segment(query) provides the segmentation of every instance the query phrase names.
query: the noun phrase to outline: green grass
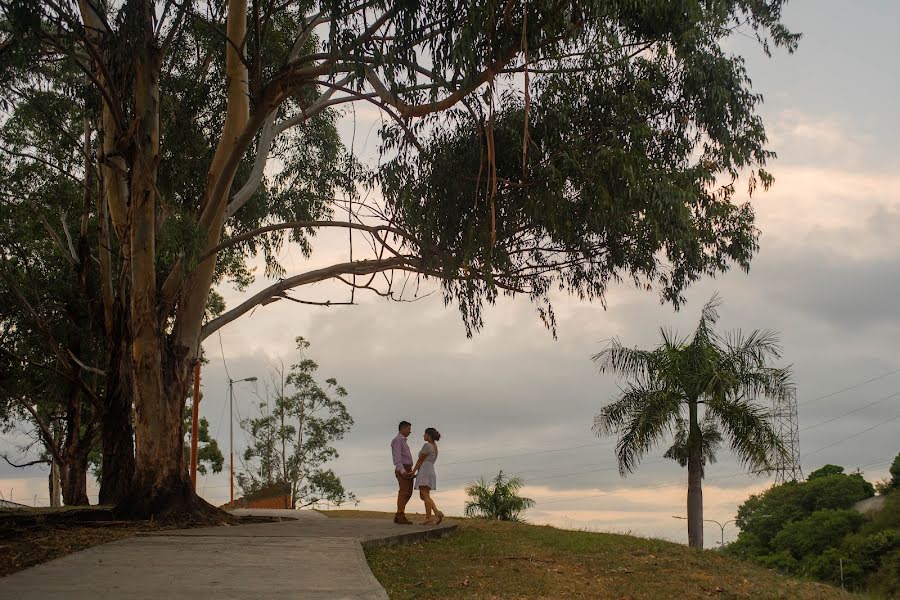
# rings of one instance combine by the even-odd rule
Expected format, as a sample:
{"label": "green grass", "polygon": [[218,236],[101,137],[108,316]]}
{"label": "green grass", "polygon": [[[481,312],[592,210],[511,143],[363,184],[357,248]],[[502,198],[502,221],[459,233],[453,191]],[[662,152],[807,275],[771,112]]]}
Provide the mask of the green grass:
{"label": "green grass", "polygon": [[[724,557],[713,551],[696,551],[672,542],[613,534],[562,530],[552,527],[469,519],[451,519],[460,526],[456,534],[443,540],[408,546],[395,546],[370,550],[366,553],[371,569],[393,600],[462,598],[473,600],[527,598],[561,600],[581,598],[625,600],[678,598],[821,600],[860,598],[830,586],[783,577],[769,571]],[[329,517],[391,517],[386,514],[354,511],[326,511]]]}

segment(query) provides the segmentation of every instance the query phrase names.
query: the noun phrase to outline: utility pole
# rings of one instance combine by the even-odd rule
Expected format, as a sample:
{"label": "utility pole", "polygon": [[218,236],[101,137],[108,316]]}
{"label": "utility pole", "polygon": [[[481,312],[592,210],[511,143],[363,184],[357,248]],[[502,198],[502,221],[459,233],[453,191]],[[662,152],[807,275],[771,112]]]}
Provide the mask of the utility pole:
{"label": "utility pole", "polygon": [[193,380],[192,426],[191,433],[190,464],[190,473],[192,486],[196,493],[197,485],[198,445],[198,430],[199,412],[200,390],[200,362],[198,358],[194,365]]}
{"label": "utility pole", "polygon": [[253,382],[257,381],[257,377],[250,377],[238,380],[233,380],[229,378],[229,396],[230,444],[230,501],[229,508],[234,509],[234,452],[233,419],[234,396],[233,391],[233,384],[241,382]]}

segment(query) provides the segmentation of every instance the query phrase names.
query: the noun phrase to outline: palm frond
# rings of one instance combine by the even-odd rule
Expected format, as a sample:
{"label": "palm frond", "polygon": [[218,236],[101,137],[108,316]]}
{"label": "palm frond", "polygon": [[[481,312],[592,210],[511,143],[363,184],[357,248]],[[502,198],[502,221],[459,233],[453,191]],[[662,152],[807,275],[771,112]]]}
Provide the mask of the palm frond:
{"label": "palm frond", "polygon": [[[707,464],[714,464],[716,460],[716,454],[723,440],[722,435],[715,421],[710,415],[706,415],[700,424],[701,432],[701,469]],[[686,419],[678,418],[672,445],[665,453],[663,457],[674,460],[682,467],[687,467],[689,458],[688,432],[688,423]]]}
{"label": "palm frond", "polygon": [[644,455],[660,442],[665,433],[671,430],[680,411],[681,397],[667,389],[651,389],[633,386],[626,389],[617,401],[603,408],[595,418],[594,429],[596,433],[613,433],[619,436],[616,447],[619,473],[624,476],[635,469]]}
{"label": "palm frond", "polygon": [[464,513],[466,517],[482,517],[508,521],[522,521],[520,514],[535,504],[534,500],[516,495],[525,483],[518,477],[505,477],[502,469],[490,484],[482,478],[464,489],[471,500],[465,502]]}
{"label": "palm frond", "polygon": [[648,351],[635,348],[628,348],[622,345],[618,338],[613,338],[605,349],[592,356],[592,360],[597,366],[601,373],[613,373],[620,376],[643,380],[655,370],[660,358],[659,354],[656,350]]}
{"label": "palm frond", "polygon": [[701,317],[693,338],[692,345],[702,346],[716,341],[717,337],[714,328],[719,319],[719,314],[718,309],[723,303],[717,292],[704,306],[701,312]]}
{"label": "palm frond", "polygon": [[770,412],[756,403],[725,397],[707,405],[707,413],[717,420],[729,439],[732,451],[736,454],[743,465],[754,471],[767,471],[786,456],[786,450],[782,440],[772,426]]}

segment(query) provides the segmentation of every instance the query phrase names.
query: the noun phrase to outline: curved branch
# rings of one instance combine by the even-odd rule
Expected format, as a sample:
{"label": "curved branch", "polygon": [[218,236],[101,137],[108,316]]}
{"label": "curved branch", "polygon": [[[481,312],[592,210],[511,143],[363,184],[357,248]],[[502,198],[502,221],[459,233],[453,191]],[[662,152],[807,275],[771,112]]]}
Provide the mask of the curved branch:
{"label": "curved branch", "polygon": [[304,285],[327,280],[343,275],[366,275],[380,271],[403,270],[419,272],[419,260],[413,257],[393,257],[382,260],[366,260],[342,263],[304,273],[284,279],[254,295],[233,309],[214,319],[202,327],[200,337],[201,341],[222,327],[248,312],[257,306],[274,297],[279,297],[288,290]]}
{"label": "curved branch", "polygon": [[[277,136],[292,127],[302,123],[321,112],[330,105],[329,101],[337,89],[331,88],[325,92],[310,106],[299,114],[275,125],[278,109],[276,108],[270,112],[262,126],[257,147],[257,152],[251,172],[246,182],[232,197],[225,210],[225,219],[229,218],[248,202],[261,183],[268,158]],[[350,80],[352,76],[348,75],[337,83],[342,85]]]}
{"label": "curved branch", "polygon": [[17,468],[24,468],[38,464],[48,464],[51,462],[46,459],[39,459],[25,463],[19,464],[13,462],[6,456],[8,455],[3,454],[2,457],[10,466]]}

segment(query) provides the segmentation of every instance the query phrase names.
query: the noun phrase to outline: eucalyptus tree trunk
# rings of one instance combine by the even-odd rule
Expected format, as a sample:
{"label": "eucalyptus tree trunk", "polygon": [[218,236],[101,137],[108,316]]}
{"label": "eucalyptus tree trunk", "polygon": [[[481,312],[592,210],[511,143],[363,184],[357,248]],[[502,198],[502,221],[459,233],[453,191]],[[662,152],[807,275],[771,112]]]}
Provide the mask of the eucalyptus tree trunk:
{"label": "eucalyptus tree trunk", "polygon": [[135,60],[133,88],[135,114],[138,130],[130,141],[134,144],[134,155],[131,173],[129,238],[131,275],[131,293],[130,318],[132,335],[131,350],[135,396],[135,451],[136,467],[130,493],[117,507],[117,512],[124,516],[162,515],[191,509],[197,500],[183,466],[183,434],[182,413],[186,389],[186,376],[177,374],[177,360],[166,347],[163,328],[158,310],[155,236],[157,228],[158,205],[157,176],[160,136],[159,109],[159,81],[160,71],[159,50],[154,42],[151,3],[145,2],[142,9],[140,51]]}
{"label": "eucalyptus tree trunk", "polygon": [[[158,217],[163,207],[159,206],[156,186],[160,139],[159,100],[160,51],[154,43],[152,3],[144,2],[142,52],[136,61],[133,90],[136,120],[140,128],[132,140],[134,151],[130,185],[130,232],[131,302],[129,314],[135,409],[135,472],[129,495],[117,505],[117,513],[126,517],[165,516],[169,514],[214,514],[218,511],[196,495],[184,466],[183,413],[191,375],[191,366],[199,353],[200,331],[215,268],[215,255],[200,263],[181,284],[177,300],[178,308],[173,333],[168,335],[160,306],[168,297],[168,291],[157,286],[155,237]],[[200,223],[209,234],[205,244],[210,249],[219,243],[228,195],[238,162],[231,155],[235,152],[235,141],[247,124],[249,105],[247,69],[239,54],[246,32],[247,0],[231,0],[228,5],[226,58],[228,103],[223,132],[207,178],[207,189],[201,208]]]}
{"label": "eucalyptus tree trunk", "polygon": [[135,469],[134,442],[134,430],[132,419],[133,378],[130,374],[130,359],[128,352],[129,339],[122,310],[119,306],[111,320],[112,326],[108,336],[108,362],[103,412],[101,422],[102,475],[100,483],[99,504],[116,505],[126,498],[131,488]]}
{"label": "eucalyptus tree trunk", "polygon": [[84,506],[89,504],[89,500],[87,494],[87,480],[88,458],[87,453],[66,456],[67,462],[60,471],[61,479],[61,488],[63,503],[67,506]]}
{"label": "eucalyptus tree trunk", "polygon": [[688,445],[689,449],[688,466],[687,512],[689,547],[703,548],[703,511],[702,488],[703,469],[702,456],[702,436],[698,416],[698,405],[697,401],[690,401],[689,406],[689,430]]}
{"label": "eucalyptus tree trunk", "polygon": [[61,496],[60,473],[59,463],[53,456],[51,459],[51,469],[50,469],[48,485],[49,486],[50,502],[51,507],[61,507]]}

